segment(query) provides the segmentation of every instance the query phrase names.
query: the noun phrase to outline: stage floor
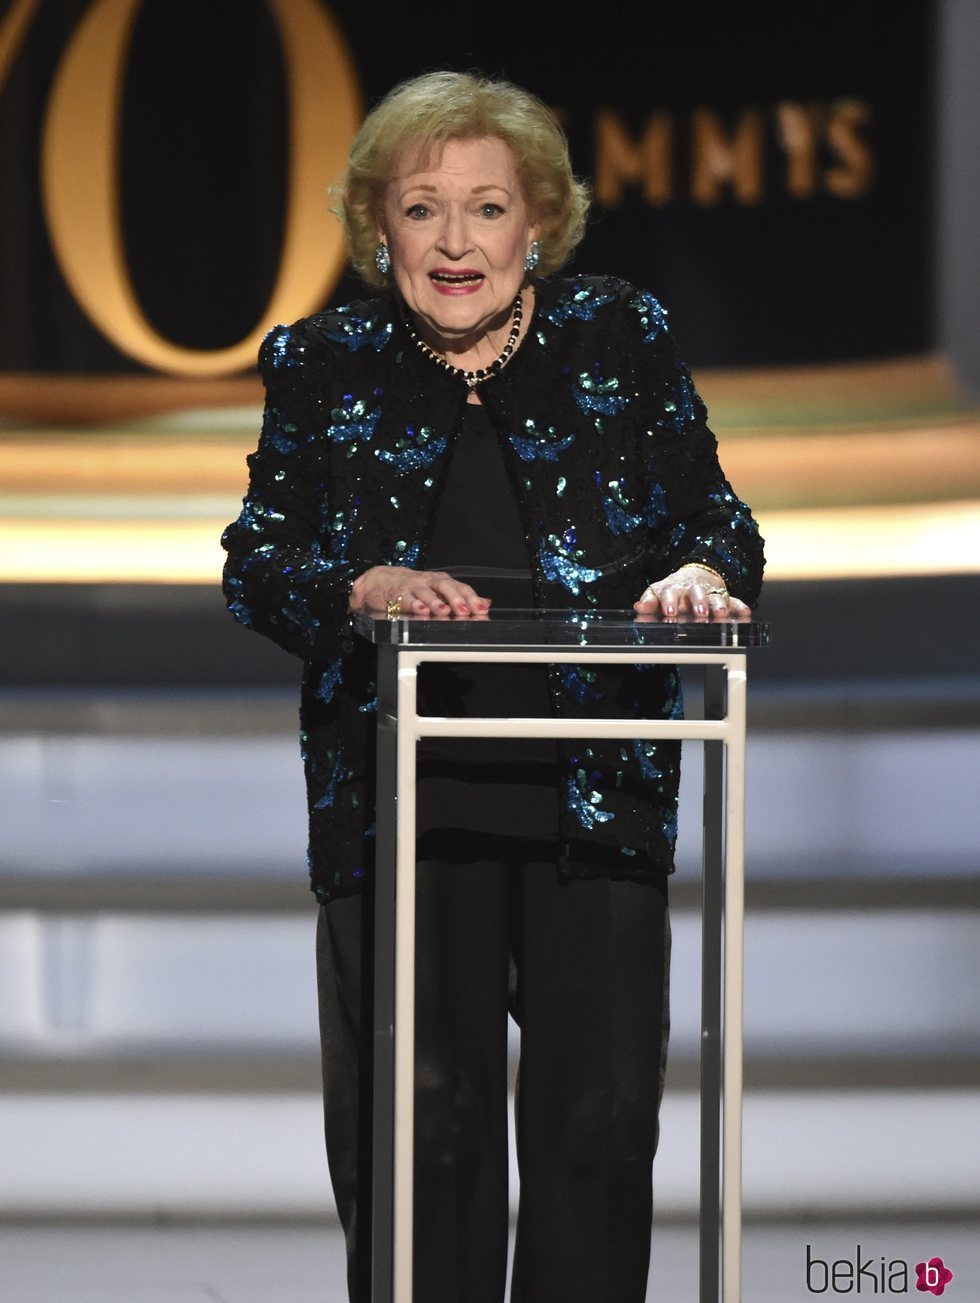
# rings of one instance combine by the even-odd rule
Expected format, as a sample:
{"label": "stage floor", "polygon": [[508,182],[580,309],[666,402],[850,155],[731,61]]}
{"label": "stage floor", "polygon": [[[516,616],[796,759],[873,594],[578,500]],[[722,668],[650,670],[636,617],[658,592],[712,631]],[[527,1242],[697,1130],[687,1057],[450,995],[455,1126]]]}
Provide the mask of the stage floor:
{"label": "stage floor", "polygon": [[[343,1239],[335,1223],[327,1227],[256,1225],[188,1227],[0,1225],[0,1297],[7,1303],[281,1303],[345,1303]],[[858,1271],[862,1266],[861,1293],[918,1295],[915,1264],[938,1256],[953,1273],[948,1295],[958,1303],[977,1303],[980,1298],[980,1236],[975,1223],[875,1221],[845,1224],[818,1222],[747,1225],[744,1240],[743,1303],[801,1303],[817,1293],[857,1293]],[[697,1228],[687,1223],[657,1228],[647,1303],[696,1303]],[[837,1291],[827,1273],[837,1261]],[[907,1290],[902,1287],[902,1264],[907,1264]]]}

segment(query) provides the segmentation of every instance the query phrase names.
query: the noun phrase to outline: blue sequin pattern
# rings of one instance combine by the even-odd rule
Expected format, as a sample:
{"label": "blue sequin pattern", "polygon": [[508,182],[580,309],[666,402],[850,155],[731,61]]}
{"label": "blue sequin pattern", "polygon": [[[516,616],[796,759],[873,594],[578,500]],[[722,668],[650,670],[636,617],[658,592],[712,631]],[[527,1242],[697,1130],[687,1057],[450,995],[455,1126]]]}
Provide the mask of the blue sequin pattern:
{"label": "blue sequin pattern", "polygon": [[629,307],[638,314],[644,333],[642,337],[644,343],[648,344],[654,342],[660,334],[668,330],[668,313],[654,296],[646,291],[639,291],[629,303]]}
{"label": "blue sequin pattern", "polygon": [[290,344],[294,342],[291,328],[287,326],[277,326],[270,331],[266,339],[272,361],[272,365],[277,368],[285,366],[296,367],[302,364],[302,346],[296,345],[290,350]]}
{"label": "blue sequin pattern", "polygon": [[338,657],[331,661],[321,676],[314,694],[317,700],[327,704],[333,700],[336,690],[342,679],[342,659]]}
{"label": "blue sequin pattern", "polygon": [[686,372],[681,372],[671,390],[671,395],[664,404],[664,416],[661,426],[669,426],[678,434],[683,433],[686,427],[694,423],[697,416],[695,404],[697,397],[693,384]]}
{"label": "blue sequin pattern", "polygon": [[243,590],[243,583],[241,579],[231,576],[226,582],[226,587],[229,597],[228,608],[234,619],[245,627],[252,627],[252,613],[249,607],[238,595]]}
{"label": "blue sequin pattern", "polygon": [[601,471],[595,471],[595,480],[600,493],[600,501],[606,521],[612,534],[616,536],[622,536],[634,533],[642,524],[653,530],[667,516],[666,492],[659,483],[652,484],[646,493],[646,500],[637,506],[628,490],[628,485],[625,476],[606,481]]}
{"label": "blue sequin pattern", "polygon": [[379,352],[388,344],[392,336],[394,327],[391,321],[384,322],[379,325],[377,318],[361,314],[352,306],[338,308],[335,315],[338,321],[324,332],[327,338],[342,345],[354,353],[366,347]]}
{"label": "blue sequin pattern", "polygon": [[618,393],[620,386],[620,380],[614,376],[604,380],[599,373],[591,374],[585,372],[578,374],[577,383],[573,383],[571,390],[573,398],[583,413],[598,413],[606,416],[620,414],[630,404],[630,395]]}
{"label": "blue sequin pattern", "polygon": [[339,748],[327,752],[325,757],[326,765],[322,766],[312,763],[307,756],[308,769],[312,771],[313,781],[320,794],[313,802],[313,809],[320,811],[334,806],[341,783],[350,777],[344,762],[342,752]]}
{"label": "blue sequin pattern", "polygon": [[669,847],[673,848],[677,838],[678,824],[677,804],[675,799],[671,810],[661,822],[661,827],[663,835]]}
{"label": "blue sequin pattern", "polygon": [[590,831],[598,824],[609,823],[615,816],[611,811],[600,809],[603,799],[602,793],[592,785],[600,780],[601,774],[597,771],[587,772],[584,768],[578,767],[577,759],[573,757],[572,764],[577,766],[567,781],[566,796],[568,808],[585,830]]}
{"label": "blue sequin pattern", "polygon": [[561,453],[570,448],[575,441],[576,435],[575,431],[564,434],[559,433],[553,425],[540,430],[533,419],[525,421],[525,435],[510,434],[509,441],[521,460],[526,463],[532,463],[536,461],[549,462],[557,462]]}
{"label": "blue sequin pattern", "polygon": [[295,589],[288,589],[285,595],[285,601],[279,612],[280,617],[288,624],[294,625],[310,642],[314,639],[320,626],[320,620],[315,614],[308,595]]}
{"label": "blue sequin pattern", "polygon": [[558,666],[558,676],[564,693],[580,705],[601,700],[604,694],[597,684],[597,675],[595,670],[576,666],[565,663]]}
{"label": "blue sequin pattern", "polygon": [[555,303],[540,312],[541,317],[554,325],[564,325],[570,321],[592,321],[600,309],[614,301],[616,295],[612,293],[602,293],[592,286],[575,282],[567,292],[559,295]]}
{"label": "blue sequin pattern", "polygon": [[539,558],[543,574],[549,582],[557,582],[574,595],[580,594],[584,585],[592,584],[600,577],[601,571],[583,564],[579,558],[584,556],[583,549],[575,547],[577,532],[574,527],[569,527],[562,536],[551,535],[540,545]]}
{"label": "blue sequin pattern", "polygon": [[656,744],[648,740],[634,739],[631,744],[632,753],[637,762],[642,776],[645,780],[650,781],[663,777],[665,773],[654,763],[657,752]]}
{"label": "blue sequin pattern", "polygon": [[443,436],[435,437],[431,429],[423,425],[417,432],[413,427],[408,427],[404,437],[396,441],[395,451],[384,449],[375,449],[375,456],[384,463],[391,466],[400,477],[432,466],[445,451],[447,446],[447,438]]}
{"label": "blue sequin pattern", "polygon": [[264,503],[260,497],[253,496],[245,499],[237,522],[241,527],[254,533],[262,533],[269,523],[275,524],[285,521],[283,513]]}
{"label": "blue sequin pattern", "polygon": [[380,413],[380,407],[369,412],[365,400],[361,399],[355,400],[351,394],[345,394],[341,405],[331,411],[331,423],[327,428],[328,437],[335,443],[344,444],[356,439],[368,441],[373,437]]}
{"label": "blue sequin pattern", "polygon": [[[635,531],[643,522],[643,514],[631,511],[625,488],[623,481],[613,479],[608,482],[607,491],[601,494],[600,499],[606,521],[612,533],[617,536],[626,535]],[[596,471],[597,482],[601,488],[602,479],[601,472]]]}
{"label": "blue sequin pattern", "polygon": [[[293,422],[283,421],[281,425],[272,419],[268,419],[266,425],[266,434],[269,441],[278,453],[284,456],[292,454],[299,447],[298,428]],[[275,412],[270,412],[270,418],[275,416]]]}
{"label": "blue sequin pattern", "polygon": [[702,560],[714,569],[722,569],[743,580],[748,577],[749,567],[743,540],[759,540],[758,526],[747,505],[736,497],[724,481],[721,487],[706,496],[723,508],[724,526],[723,531],[700,534],[690,545],[692,561]]}
{"label": "blue sequin pattern", "polygon": [[411,567],[416,565],[420,557],[421,547],[418,541],[410,543],[406,540],[396,540],[389,554],[388,560],[389,564]]}

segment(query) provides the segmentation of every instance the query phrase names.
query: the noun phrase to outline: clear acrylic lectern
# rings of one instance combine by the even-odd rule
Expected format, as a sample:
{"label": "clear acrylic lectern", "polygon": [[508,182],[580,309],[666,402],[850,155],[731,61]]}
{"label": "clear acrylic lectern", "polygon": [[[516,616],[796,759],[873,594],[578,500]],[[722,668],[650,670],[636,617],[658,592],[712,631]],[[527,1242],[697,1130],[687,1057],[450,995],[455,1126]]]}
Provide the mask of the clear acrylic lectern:
{"label": "clear acrylic lectern", "polygon": [[[704,741],[704,801],[702,954],[700,1303],[740,1303],[744,780],[747,648],[768,643],[768,626],[749,621],[684,620],[664,622],[622,611],[495,610],[485,619],[353,616],[354,631],[378,647],[378,795],[374,975],[371,1303],[412,1303],[414,1080],[415,800],[415,794],[417,741],[426,737],[689,739]],[[421,662],[496,663],[627,662],[704,667],[704,707],[699,717],[679,719],[475,718],[424,717],[417,714],[417,672]]]}

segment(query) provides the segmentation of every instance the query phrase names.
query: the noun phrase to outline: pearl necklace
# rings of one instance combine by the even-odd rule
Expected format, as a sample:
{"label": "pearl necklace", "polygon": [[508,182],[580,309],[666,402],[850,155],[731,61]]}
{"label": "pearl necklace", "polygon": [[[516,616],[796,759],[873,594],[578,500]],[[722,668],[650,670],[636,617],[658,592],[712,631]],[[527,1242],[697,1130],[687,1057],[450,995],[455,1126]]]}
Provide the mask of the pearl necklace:
{"label": "pearl necklace", "polygon": [[412,339],[423,353],[448,373],[462,378],[471,390],[483,381],[499,372],[513,353],[520,331],[523,312],[522,295],[519,291],[514,303],[512,325],[506,342],[502,351],[495,360],[483,368],[475,370],[466,370],[450,363],[440,354],[429,346],[418,334],[406,318],[406,326]]}

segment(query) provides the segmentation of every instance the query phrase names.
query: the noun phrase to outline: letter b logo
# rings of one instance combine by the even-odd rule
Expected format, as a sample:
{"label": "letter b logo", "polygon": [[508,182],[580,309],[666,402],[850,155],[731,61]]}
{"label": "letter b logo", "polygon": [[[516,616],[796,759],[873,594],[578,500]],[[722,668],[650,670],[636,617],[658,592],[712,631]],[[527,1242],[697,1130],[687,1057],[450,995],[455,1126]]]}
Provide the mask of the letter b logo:
{"label": "letter b logo", "polygon": [[[808,1291],[812,1293],[821,1293],[826,1292],[829,1286],[829,1267],[827,1261],[811,1256],[811,1245],[807,1244],[806,1249],[806,1283]],[[815,1280],[823,1283],[814,1283]]]}

